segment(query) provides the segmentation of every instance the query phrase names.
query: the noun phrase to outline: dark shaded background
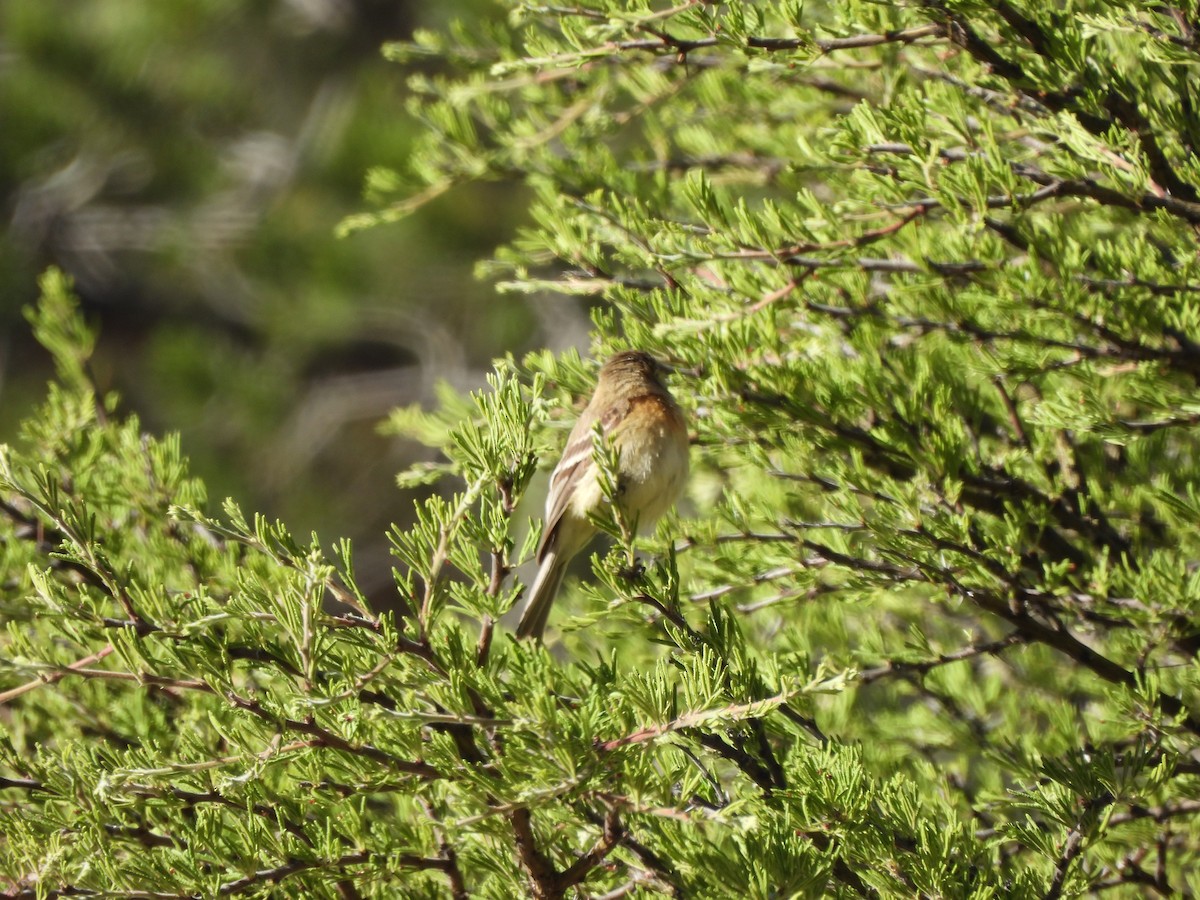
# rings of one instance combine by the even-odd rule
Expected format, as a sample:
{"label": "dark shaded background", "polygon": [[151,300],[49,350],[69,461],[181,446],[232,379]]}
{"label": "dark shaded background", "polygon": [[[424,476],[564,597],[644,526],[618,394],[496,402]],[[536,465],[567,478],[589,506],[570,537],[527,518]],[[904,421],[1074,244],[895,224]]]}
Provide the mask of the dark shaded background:
{"label": "dark shaded background", "polygon": [[498,11],[482,0],[431,2],[356,0],[0,0],[0,440],[13,440],[17,422],[44,393],[49,360],[33,342],[20,311],[36,298],[36,274],[52,263],[73,275],[90,321],[101,329],[94,375],[154,432],[178,431],[213,504],[228,495],[291,526],[296,535],[352,536],[365,586],[383,587],[389,578],[384,535],[388,522],[406,520],[412,503],[394,486],[394,473],[429,451],[380,435],[376,426],[393,406],[429,400],[437,380],[474,388],[499,353],[580,342],[587,331],[583,308],[499,295],[472,276],[473,265],[513,232],[524,209],[518,187],[489,184],[452,193],[403,222],[339,240],[332,233],[343,216],[372,208],[361,189],[370,166],[402,166],[419,125],[404,113],[406,71],[380,56],[382,42],[407,38],[415,27],[444,28],[451,18],[494,16]]}

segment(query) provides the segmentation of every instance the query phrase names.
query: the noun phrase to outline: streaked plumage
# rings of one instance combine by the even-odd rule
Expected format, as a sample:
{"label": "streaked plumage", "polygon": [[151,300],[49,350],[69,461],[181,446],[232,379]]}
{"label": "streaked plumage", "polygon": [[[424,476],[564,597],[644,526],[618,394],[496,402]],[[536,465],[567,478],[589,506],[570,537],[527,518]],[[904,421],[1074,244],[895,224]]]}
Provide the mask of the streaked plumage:
{"label": "streaked plumage", "polygon": [[605,435],[619,451],[618,499],[625,516],[641,530],[649,529],[677,499],[685,483],[689,467],[687,430],[684,415],[661,380],[662,367],[651,356],[641,351],[625,351],[610,358],[601,369],[595,393],[570,434],[562,457],[551,476],[543,535],[537,554],[540,570],[529,591],[529,599],[516,631],[520,637],[541,637],[568,562],[586,546],[597,532],[587,515],[598,510],[604,499],[594,458],[593,427],[598,420]]}

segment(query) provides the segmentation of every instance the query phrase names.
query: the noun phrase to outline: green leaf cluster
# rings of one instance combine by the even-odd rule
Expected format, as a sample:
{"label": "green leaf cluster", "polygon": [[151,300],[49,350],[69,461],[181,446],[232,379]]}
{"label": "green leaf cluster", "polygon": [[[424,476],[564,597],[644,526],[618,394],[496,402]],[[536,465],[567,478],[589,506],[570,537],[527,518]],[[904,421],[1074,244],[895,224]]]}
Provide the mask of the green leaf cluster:
{"label": "green leaf cluster", "polygon": [[454,74],[416,78],[427,135],[409,170],[372,181],[397,195],[394,217],[467,180],[519,180],[531,189],[531,224],[484,269],[507,289],[592,297],[596,356],[631,345],[664,357],[693,432],[693,478],[679,511],[642,542],[615,521],[615,540],[558,602],[547,647],[517,643],[500,620],[521,596],[535,539],[521,501],[541,498],[535,475],[595,370],[574,356],[501,361],[485,391],[393,417],[393,428],[443,449],[445,460],[403,476],[407,484],[438,484],[411,528],[394,530],[397,612],[378,615],[357,590],[349,546],[332,555],[232,506],[210,518],[172,443],[144,438],[87,388],[85,343],[53,278],[37,325],[59,356],[63,382],[4,466],[4,701],[11,734],[0,755],[0,867],[18,891],[326,896],[1047,897],[1194,893],[1200,844],[1198,609],[1200,282],[1195,271],[1200,204],[1190,72],[1200,48],[1197,11],[1120,2],[682,3],[589,3],[511,3],[507,29],[465,29],[388,51],[403,63],[442,55]]}

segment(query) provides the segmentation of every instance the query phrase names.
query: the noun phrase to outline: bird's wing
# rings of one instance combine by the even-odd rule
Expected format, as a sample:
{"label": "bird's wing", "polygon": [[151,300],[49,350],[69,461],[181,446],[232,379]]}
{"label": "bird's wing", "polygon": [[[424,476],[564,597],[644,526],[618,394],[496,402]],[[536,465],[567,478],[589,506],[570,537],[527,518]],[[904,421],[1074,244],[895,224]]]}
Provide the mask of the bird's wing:
{"label": "bird's wing", "polygon": [[[539,562],[543,559],[566,509],[570,503],[577,486],[589,467],[594,464],[593,424],[596,420],[584,413],[569,435],[567,445],[551,476],[542,538],[535,557]],[[624,419],[628,403],[617,403],[602,412],[599,419],[602,432],[607,436]]]}

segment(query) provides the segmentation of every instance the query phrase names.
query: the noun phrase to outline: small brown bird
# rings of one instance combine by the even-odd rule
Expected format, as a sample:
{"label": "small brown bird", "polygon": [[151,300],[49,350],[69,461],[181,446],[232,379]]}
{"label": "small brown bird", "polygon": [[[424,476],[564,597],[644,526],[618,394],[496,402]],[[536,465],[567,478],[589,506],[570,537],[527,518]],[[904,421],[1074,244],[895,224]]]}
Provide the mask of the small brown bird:
{"label": "small brown bird", "polygon": [[687,427],[683,414],[662,381],[663,368],[651,355],[640,351],[625,351],[612,356],[601,369],[596,391],[571,432],[562,457],[551,476],[543,536],[536,555],[540,567],[516,631],[519,637],[541,637],[568,564],[598,532],[588,515],[598,512],[605,500],[594,458],[593,429],[596,422],[619,454],[617,500],[628,522],[645,531],[674,503],[683,489],[689,469]]}

